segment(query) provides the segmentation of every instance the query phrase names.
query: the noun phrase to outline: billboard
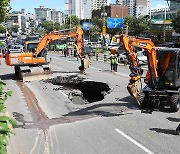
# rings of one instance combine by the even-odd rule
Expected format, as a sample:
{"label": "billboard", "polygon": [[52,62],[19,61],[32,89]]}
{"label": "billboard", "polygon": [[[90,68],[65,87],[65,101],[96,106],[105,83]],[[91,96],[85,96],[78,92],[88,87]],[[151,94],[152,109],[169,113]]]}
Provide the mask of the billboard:
{"label": "billboard", "polygon": [[94,25],[90,22],[83,22],[81,27],[82,27],[83,30],[88,30]]}
{"label": "billboard", "polygon": [[123,18],[107,18],[107,28],[123,28]]}

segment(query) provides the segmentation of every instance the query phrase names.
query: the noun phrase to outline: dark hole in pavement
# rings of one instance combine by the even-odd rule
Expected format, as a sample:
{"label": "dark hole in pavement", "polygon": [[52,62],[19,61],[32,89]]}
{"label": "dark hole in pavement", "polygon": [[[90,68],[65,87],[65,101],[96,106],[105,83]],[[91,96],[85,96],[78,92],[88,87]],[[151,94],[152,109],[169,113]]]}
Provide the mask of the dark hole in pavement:
{"label": "dark hole in pavement", "polygon": [[[110,92],[110,88],[109,87],[106,83],[91,81],[86,81],[82,78],[81,78],[76,75],[70,75],[72,76],[67,76],[65,77],[59,76],[55,78],[51,79],[44,80],[44,82],[46,82],[51,83],[55,85],[59,85],[69,89],[72,90],[69,94],[69,99],[70,99],[74,102],[72,103],[79,104],[90,103],[103,100],[105,95]],[[58,88],[60,89],[56,88],[55,90],[62,90],[62,87]]]}

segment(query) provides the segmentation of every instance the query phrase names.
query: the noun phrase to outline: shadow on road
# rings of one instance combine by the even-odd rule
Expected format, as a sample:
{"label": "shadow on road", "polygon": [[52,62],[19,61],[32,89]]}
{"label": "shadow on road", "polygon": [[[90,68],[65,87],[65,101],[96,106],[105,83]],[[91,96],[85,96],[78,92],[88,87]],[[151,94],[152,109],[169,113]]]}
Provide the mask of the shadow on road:
{"label": "shadow on road", "polygon": [[[62,116],[72,116],[93,115],[99,115],[105,117],[110,117],[122,115],[126,115],[123,113],[121,113],[125,110],[122,108],[120,109],[120,107],[127,107],[130,105],[127,103],[105,103],[103,104],[99,104],[93,105],[89,107],[87,107],[83,109],[77,110],[79,111],[74,111],[64,115]],[[114,112],[114,108],[112,109],[106,108],[108,107],[115,107],[115,111]],[[131,113],[126,113],[129,114],[133,114]],[[117,108],[118,106],[119,108]]]}
{"label": "shadow on road", "polygon": [[178,135],[176,131],[176,130],[167,129],[157,128],[150,128],[151,131],[156,131],[154,132],[161,133],[171,135]]}
{"label": "shadow on road", "polygon": [[0,78],[3,80],[8,80],[12,79],[13,80],[17,80],[17,78],[14,73],[12,73],[8,74],[0,75]]}
{"label": "shadow on road", "polygon": [[16,128],[24,128],[27,123],[30,124],[28,123],[33,123],[29,121],[25,121],[24,119],[24,115],[20,113],[16,112],[13,112],[13,116],[15,120],[23,124],[18,124],[15,126],[13,127]]}
{"label": "shadow on road", "polygon": [[180,118],[167,117],[166,119],[167,119],[172,122],[180,122]]}
{"label": "shadow on road", "polygon": [[137,103],[135,99],[130,96],[126,96],[128,97],[120,98],[115,98],[117,102],[118,101],[129,102],[127,103],[132,102],[130,104],[138,105],[137,104]]}

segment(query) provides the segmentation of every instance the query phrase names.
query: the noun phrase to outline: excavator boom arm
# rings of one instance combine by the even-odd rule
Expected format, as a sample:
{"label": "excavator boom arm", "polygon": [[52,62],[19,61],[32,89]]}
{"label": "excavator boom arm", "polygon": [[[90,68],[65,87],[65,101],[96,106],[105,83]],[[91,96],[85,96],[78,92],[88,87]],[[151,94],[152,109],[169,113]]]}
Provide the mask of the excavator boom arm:
{"label": "excavator boom arm", "polygon": [[146,52],[148,59],[148,65],[149,69],[146,74],[146,79],[151,81],[151,85],[154,86],[155,82],[155,81],[158,77],[158,74],[156,69],[157,67],[156,49],[154,43],[149,39],[141,38],[137,38],[132,36],[128,36],[123,34],[122,36],[121,34],[121,41],[123,44],[125,51],[126,49],[128,59],[130,63],[130,69],[132,73],[130,75],[131,78],[127,88],[130,94],[138,100],[138,95],[139,91],[138,91],[137,87],[139,83],[139,79],[141,78],[142,72],[141,67],[139,67],[139,64],[136,52],[134,47],[138,47],[144,49],[145,53]]}
{"label": "excavator boom arm", "polygon": [[55,32],[49,33],[44,36],[43,37],[40,41],[38,45],[37,46],[35,53],[36,56],[40,54],[42,50],[46,47],[46,45],[55,40],[61,39],[64,38],[69,38],[76,37],[77,45],[78,49],[77,50],[78,54],[81,54],[82,52],[82,46],[83,32],[81,28],[79,27],[77,27],[77,31],[75,32],[63,33]]}

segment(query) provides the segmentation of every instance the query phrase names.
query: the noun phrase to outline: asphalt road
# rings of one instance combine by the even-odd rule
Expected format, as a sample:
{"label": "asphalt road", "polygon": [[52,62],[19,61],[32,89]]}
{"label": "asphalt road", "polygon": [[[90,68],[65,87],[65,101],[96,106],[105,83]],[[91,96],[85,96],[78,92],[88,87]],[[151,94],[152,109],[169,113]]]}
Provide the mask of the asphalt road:
{"label": "asphalt road", "polygon": [[2,65],[0,67],[0,77],[7,83],[6,88],[12,90],[14,94],[5,102],[10,115],[16,119],[18,123],[17,127],[13,129],[14,134],[10,137],[8,149],[8,154],[17,154],[21,153],[26,154],[93,154],[117,153],[128,154],[134,153],[143,154],[145,153],[180,154],[180,136],[174,135],[174,131],[180,121],[179,112],[174,113],[170,113],[168,109],[160,110],[155,110],[151,113],[147,112],[143,112],[137,108],[136,101],[130,96],[126,88],[129,78],[128,76],[129,72],[128,66],[119,65],[117,73],[110,72],[110,63],[93,61],[91,66],[86,72],[86,74],[79,74],[78,69],[80,61],[73,57],[64,57],[60,54],[52,53],[48,53],[52,60],[51,66],[55,76],[62,76],[64,77],[73,75],[83,79],[85,81],[90,81],[107,83],[110,89],[106,94],[103,100],[90,103],[84,102],[78,98],[73,102],[68,98],[69,94],[73,90],[66,87],[41,81],[35,81],[23,83],[16,81],[13,68],[6,66],[1,58]]}

